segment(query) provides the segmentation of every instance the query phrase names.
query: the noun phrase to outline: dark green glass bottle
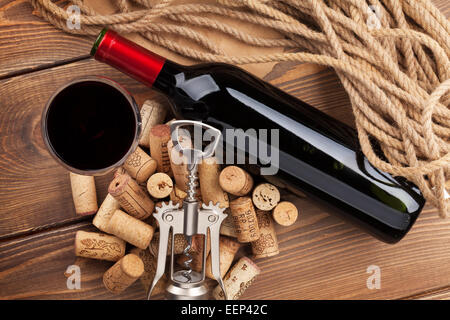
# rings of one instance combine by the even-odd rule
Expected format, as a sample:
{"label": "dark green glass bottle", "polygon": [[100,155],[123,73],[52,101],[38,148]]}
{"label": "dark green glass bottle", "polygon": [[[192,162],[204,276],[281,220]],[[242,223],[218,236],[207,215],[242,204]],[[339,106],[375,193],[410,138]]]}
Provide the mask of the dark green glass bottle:
{"label": "dark green glass bottle", "polygon": [[[96,41],[92,53],[97,60],[107,63],[166,95],[172,104],[173,111],[177,117],[204,121],[222,130],[237,128],[243,129],[240,134],[245,135],[246,129],[277,129],[279,133],[279,170],[276,176],[290,186],[298,189],[328,208],[326,212],[335,213],[356,224],[371,234],[386,242],[395,243],[407,233],[423,208],[425,201],[417,187],[405,179],[392,176],[373,167],[361,152],[355,130],[239,68],[234,66],[218,63],[201,64],[193,66],[183,66],[165,59],[110,31],[104,31]],[[251,157],[259,154],[252,154],[252,149],[247,146],[244,151]]]}

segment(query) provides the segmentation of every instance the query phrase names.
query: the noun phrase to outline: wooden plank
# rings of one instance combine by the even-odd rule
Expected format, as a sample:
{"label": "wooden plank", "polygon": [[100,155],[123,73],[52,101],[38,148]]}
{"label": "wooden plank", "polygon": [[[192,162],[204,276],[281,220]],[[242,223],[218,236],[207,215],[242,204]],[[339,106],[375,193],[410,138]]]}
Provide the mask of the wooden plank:
{"label": "wooden plank", "polygon": [[[65,224],[71,221],[81,220],[81,216],[76,216],[73,209],[68,173],[51,158],[44,145],[40,128],[41,113],[48,98],[58,87],[76,77],[99,74],[111,78],[124,85],[135,97],[140,106],[146,98],[156,95],[153,91],[140,84],[121,73],[105,65],[90,59],[75,63],[11,78],[0,82],[0,234],[0,238],[8,237],[57,224]],[[99,203],[106,195],[107,185],[111,179],[111,174],[96,178]]]}
{"label": "wooden plank", "polygon": [[30,2],[26,0],[0,0],[0,78],[7,77],[21,71],[30,71],[44,64],[53,64],[56,62],[69,61],[88,54],[93,42],[94,37],[79,36],[68,34],[59,30],[41,18],[32,14],[33,8]]}
{"label": "wooden plank", "polygon": [[408,298],[422,300],[450,300],[450,287],[445,287],[440,289],[429,291],[424,292],[412,297],[408,297]]}
{"label": "wooden plank", "polygon": [[450,2],[447,0],[432,0],[431,2],[440,10],[442,14],[448,18],[450,17]]}
{"label": "wooden plank", "polygon": [[[91,227],[90,223],[83,222],[78,224],[0,244],[0,299],[114,299],[145,299],[145,291],[139,280],[125,291],[118,295],[111,294],[104,287],[102,281],[103,273],[115,262],[102,261],[75,257],[74,252],[74,238],[77,230],[92,231],[96,228]],[[76,265],[80,267],[81,277],[81,288],[77,290],[68,289],[66,269],[71,265]]]}
{"label": "wooden plank", "polygon": [[[298,222],[290,227],[276,226],[280,245],[280,255],[273,257],[255,260],[262,270],[261,274],[253,285],[244,293],[243,299],[378,299],[421,298],[424,291],[431,293],[450,284],[450,271],[447,266],[450,262],[450,254],[448,247],[450,240],[450,221],[438,218],[436,213],[428,208],[404,240],[395,245],[389,245],[379,242],[350,225],[314,206],[306,199],[302,199],[289,195],[284,195],[284,199],[294,201],[301,211]],[[134,286],[119,296],[111,295],[102,287],[101,276],[111,263],[96,260],[82,259],[77,260],[73,252],[73,241],[76,230],[95,230],[88,221],[76,225],[3,242],[0,247],[0,299],[26,299],[111,299],[120,298],[141,299],[145,297],[141,286]],[[73,291],[67,289],[64,273],[68,266],[75,263],[80,265],[82,275],[81,290]],[[381,289],[369,290],[366,285],[367,278],[371,275],[365,272],[370,265],[377,265],[381,271]],[[251,255],[250,246],[244,246],[237,256]],[[433,297],[445,297],[448,293],[434,293]]]}
{"label": "wooden plank", "polygon": [[[434,211],[427,207],[411,231],[399,244],[391,245],[382,243],[361,232],[309,203],[307,199],[292,198],[300,210],[300,219],[294,226],[286,228],[281,227],[277,228],[281,251],[279,256],[255,261],[262,269],[261,275],[244,298],[259,299],[395,299],[414,296],[424,291],[441,288],[450,284],[450,271],[447,266],[450,261],[448,246],[450,242],[450,221],[440,219]],[[369,290],[366,283],[369,276],[366,269],[372,265],[379,266],[381,273],[381,289]]]}

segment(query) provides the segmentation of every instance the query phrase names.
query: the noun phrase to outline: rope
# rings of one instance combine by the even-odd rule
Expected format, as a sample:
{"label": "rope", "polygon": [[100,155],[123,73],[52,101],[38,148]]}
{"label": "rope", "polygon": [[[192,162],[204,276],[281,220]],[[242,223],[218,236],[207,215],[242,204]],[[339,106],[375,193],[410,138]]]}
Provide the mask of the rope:
{"label": "rope", "polygon": [[[314,63],[334,68],[350,98],[362,150],[372,165],[393,175],[406,177],[416,183],[428,201],[437,208],[442,217],[449,215],[449,200],[445,199],[445,184],[450,178],[450,23],[429,0],[219,0],[203,3],[172,4],[170,0],[155,1],[145,0],[133,0],[135,10],[130,9],[130,0],[115,0],[117,12],[109,15],[99,14],[79,0],[72,0],[71,4],[78,5],[81,11],[79,29],[68,28],[66,20],[71,18],[66,10],[49,0],[30,0],[35,9],[50,23],[66,32],[85,35],[97,35],[104,26],[123,33],[137,32],[154,43],[181,55],[200,61],[229,63],[239,65],[256,63],[290,61]],[[203,35],[199,29],[213,30],[230,36],[248,45],[259,47],[289,47],[289,52],[273,54],[238,56],[228,55],[210,38]],[[270,28],[280,35],[276,38],[258,37],[223,22],[217,16],[244,22],[256,26]],[[195,46],[182,45],[173,39],[177,36],[181,36],[195,42]],[[377,141],[385,157],[381,157],[375,152],[371,140]]]}

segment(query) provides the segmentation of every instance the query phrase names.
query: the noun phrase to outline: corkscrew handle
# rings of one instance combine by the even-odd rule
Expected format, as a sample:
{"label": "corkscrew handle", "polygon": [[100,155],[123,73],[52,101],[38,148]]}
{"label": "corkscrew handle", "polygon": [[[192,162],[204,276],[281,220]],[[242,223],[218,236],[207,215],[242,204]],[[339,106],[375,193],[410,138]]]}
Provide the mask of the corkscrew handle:
{"label": "corkscrew handle", "polygon": [[[178,120],[172,122],[170,126],[171,132],[171,137],[173,145],[175,150],[181,153],[186,157],[188,164],[188,171],[193,171],[200,160],[213,156],[216,148],[217,148],[221,135],[221,131],[213,127],[204,123],[198,121],[184,120]],[[180,129],[183,127],[187,127],[189,126],[196,127],[205,130],[204,137],[211,141],[209,145],[204,148],[204,150],[193,148],[184,148],[180,142]],[[194,143],[195,146],[195,140]]]}

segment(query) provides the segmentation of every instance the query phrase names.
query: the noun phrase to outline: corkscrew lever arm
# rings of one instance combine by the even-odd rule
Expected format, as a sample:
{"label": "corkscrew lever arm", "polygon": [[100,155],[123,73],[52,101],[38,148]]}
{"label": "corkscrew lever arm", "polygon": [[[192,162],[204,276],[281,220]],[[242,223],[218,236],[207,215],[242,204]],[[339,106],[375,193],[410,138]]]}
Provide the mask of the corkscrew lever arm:
{"label": "corkscrew lever arm", "polygon": [[147,299],[150,300],[151,294],[154,288],[160,279],[164,275],[165,269],[168,243],[170,228],[171,227],[167,225],[163,226],[162,227],[160,223],[160,232],[159,245],[157,263],[157,267],[154,278],[152,284],[148,293]]}
{"label": "corkscrew lever arm", "polygon": [[[227,294],[224,287],[223,281],[221,277],[220,266],[220,254],[219,250],[220,228],[223,221],[228,215],[222,212],[225,210],[218,206],[214,206],[211,201],[207,207],[204,203],[203,208],[202,214],[207,218],[209,223],[210,223],[208,227],[210,235],[211,253],[210,251],[211,261],[211,270],[213,275],[215,279],[218,283],[222,290],[224,294],[225,300],[227,300]],[[207,234],[207,232],[204,233]]]}
{"label": "corkscrew lever arm", "polygon": [[[153,215],[158,222],[160,235],[159,241],[159,245],[157,263],[157,267],[153,281],[148,293],[147,299],[149,300],[152,292],[154,288],[160,279],[165,273],[166,261],[169,240],[170,230],[178,223],[176,218],[181,216],[181,211],[177,210],[175,211],[167,210],[165,205],[161,208],[157,208],[155,213]],[[173,206],[171,200],[168,207],[171,208],[177,209],[179,205]]]}

